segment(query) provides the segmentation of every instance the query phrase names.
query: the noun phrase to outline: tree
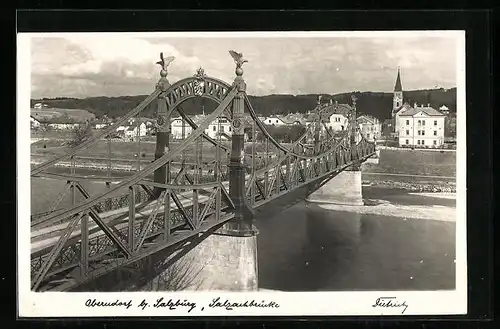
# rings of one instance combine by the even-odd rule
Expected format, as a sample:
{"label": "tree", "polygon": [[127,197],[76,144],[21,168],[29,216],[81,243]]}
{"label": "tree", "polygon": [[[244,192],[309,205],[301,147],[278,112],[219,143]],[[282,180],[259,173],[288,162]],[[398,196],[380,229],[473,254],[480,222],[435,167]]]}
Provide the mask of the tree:
{"label": "tree", "polygon": [[90,122],[86,122],[85,124],[79,125],[74,128],[72,134],[73,132],[72,138],[66,143],[71,147],[75,147],[79,145],[89,139],[92,135],[92,126]]}
{"label": "tree", "polygon": [[445,118],[445,129],[444,133],[445,137],[456,137],[456,119],[457,118],[450,115],[446,117]]}

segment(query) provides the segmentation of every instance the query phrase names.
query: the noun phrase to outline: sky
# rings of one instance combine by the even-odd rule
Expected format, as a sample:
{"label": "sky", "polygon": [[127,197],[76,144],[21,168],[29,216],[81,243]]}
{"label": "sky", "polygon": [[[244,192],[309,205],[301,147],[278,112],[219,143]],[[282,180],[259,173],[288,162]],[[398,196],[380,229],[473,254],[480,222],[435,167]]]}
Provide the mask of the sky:
{"label": "sky", "polygon": [[393,92],[398,65],[401,69],[401,79],[404,90],[456,87],[456,39],[450,36],[364,37],[250,37],[201,37],[194,35],[187,37],[129,35],[125,34],[67,34],[60,36],[32,36],[31,41],[31,98],[75,97],[80,98],[99,96],[144,95],[152,92],[159,77],[160,66],[155,64],[159,59],[160,52],[176,58],[168,68],[168,78],[171,83],[193,75],[200,66],[206,74],[231,83],[235,76],[235,65],[228,51],[233,50],[243,53],[243,57],[248,60],[243,66],[248,95],[289,94],[333,94],[356,91],[372,91]]}

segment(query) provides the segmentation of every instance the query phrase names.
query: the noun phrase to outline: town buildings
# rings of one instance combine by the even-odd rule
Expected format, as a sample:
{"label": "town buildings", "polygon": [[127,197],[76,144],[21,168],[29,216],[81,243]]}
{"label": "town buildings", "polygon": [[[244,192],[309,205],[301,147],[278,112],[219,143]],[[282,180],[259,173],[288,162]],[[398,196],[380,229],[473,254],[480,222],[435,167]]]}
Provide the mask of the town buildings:
{"label": "town buildings", "polygon": [[[211,122],[205,132],[209,137],[214,138],[219,138],[219,133],[222,140],[228,140],[232,134],[232,128],[231,124],[228,119],[224,118],[217,118],[212,122]],[[181,139],[188,136],[192,131],[192,127],[180,117],[176,117],[171,120],[171,132],[172,138],[177,139]],[[202,122],[206,117],[203,115],[198,115],[191,118],[196,123]]]}
{"label": "town buildings", "polygon": [[369,141],[375,141],[381,138],[381,134],[382,126],[378,118],[368,115],[362,115],[357,118],[357,122],[359,126],[361,134]]}
{"label": "town buildings", "polygon": [[350,113],[354,110],[350,105],[346,104],[341,104],[330,102],[329,104],[325,104],[319,108],[319,112],[321,115],[326,126],[329,130],[334,132],[347,130],[348,126]]}
{"label": "town buildings", "polygon": [[399,67],[395,85],[393,98],[392,121],[393,134],[398,140],[399,146],[404,147],[431,148],[438,148],[444,146],[445,122],[446,115],[427,104],[427,106],[419,105],[415,102],[413,106],[409,106],[408,102],[404,102],[403,93]]}
{"label": "town buildings", "polygon": [[444,145],[445,115],[429,106],[420,106],[416,104],[413,108],[410,108],[399,114],[398,118],[399,122],[399,145],[403,147],[411,147],[434,148],[442,147]]}

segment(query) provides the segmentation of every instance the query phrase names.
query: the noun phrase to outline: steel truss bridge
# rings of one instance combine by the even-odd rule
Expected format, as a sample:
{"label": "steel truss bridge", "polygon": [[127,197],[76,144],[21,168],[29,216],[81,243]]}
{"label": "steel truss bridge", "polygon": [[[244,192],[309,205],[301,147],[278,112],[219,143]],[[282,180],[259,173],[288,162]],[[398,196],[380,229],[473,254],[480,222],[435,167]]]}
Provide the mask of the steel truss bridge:
{"label": "steel truss bridge", "polygon": [[[317,119],[304,127],[302,135],[292,143],[280,143],[266,130],[266,126],[260,121],[247,96],[241,58],[236,60],[236,78],[232,84],[208,76],[200,69],[194,76],[183,79],[171,85],[167,78],[167,65],[162,58],[160,77],[155,89],[146,99],[110,126],[63,154],[34,167],[31,171],[31,178],[48,177],[65,181],[65,187],[48,212],[31,215],[31,289],[37,291],[71,291],[117,269],[136,264],[171,247],[187,245],[205,232],[210,232],[224,224],[229,225],[236,233],[245,234],[252,230],[252,214],[254,210],[301,187],[310,186],[317,188],[348,167],[356,166],[375,154],[375,145],[360,135],[355,124],[355,98],[349,121],[349,128],[341,134],[334,134],[325,126],[319,105]],[[155,160],[143,163],[137,158],[137,170],[126,177],[113,178],[110,174],[114,169],[111,135],[121,125],[135,118],[138,126],[141,112],[150,105],[157,107]],[[75,168],[90,158],[86,154],[100,142],[108,145],[107,175],[100,177],[89,177],[77,174]],[[181,103],[197,96],[217,102],[217,108],[201,122],[196,123],[183,111]],[[230,143],[209,136],[206,129],[219,117],[231,121],[233,132]],[[184,123],[193,130],[176,145],[170,143],[170,119],[175,111],[181,116]],[[107,188],[94,194],[83,186],[88,179],[108,182]],[[70,198],[69,206],[61,207],[61,199]],[[64,170],[59,165],[64,163],[71,163]],[[117,184],[108,184],[113,180],[118,180]]]}

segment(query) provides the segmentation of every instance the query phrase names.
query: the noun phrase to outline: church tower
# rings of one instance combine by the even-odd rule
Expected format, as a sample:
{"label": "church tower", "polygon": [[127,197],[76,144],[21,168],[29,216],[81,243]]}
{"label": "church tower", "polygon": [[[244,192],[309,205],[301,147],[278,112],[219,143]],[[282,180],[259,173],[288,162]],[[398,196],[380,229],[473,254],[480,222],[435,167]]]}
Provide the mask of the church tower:
{"label": "church tower", "polygon": [[400,108],[403,104],[403,93],[400,75],[400,70],[398,66],[398,72],[396,81],[394,89],[393,102],[393,112]]}
{"label": "church tower", "polygon": [[392,119],[392,123],[394,133],[398,130],[396,129],[397,121],[396,114],[397,112],[403,104],[403,93],[400,75],[400,69],[398,66],[398,71],[395,85],[394,89],[393,100]]}

